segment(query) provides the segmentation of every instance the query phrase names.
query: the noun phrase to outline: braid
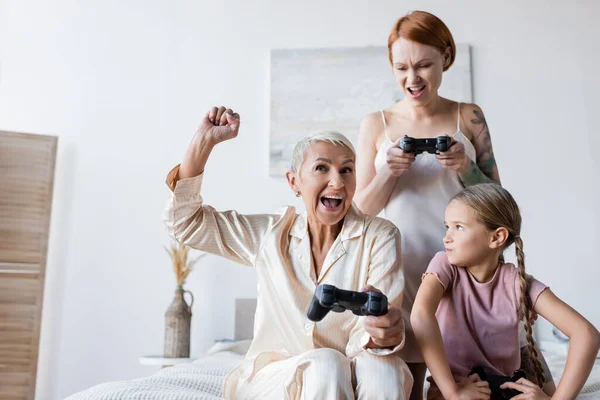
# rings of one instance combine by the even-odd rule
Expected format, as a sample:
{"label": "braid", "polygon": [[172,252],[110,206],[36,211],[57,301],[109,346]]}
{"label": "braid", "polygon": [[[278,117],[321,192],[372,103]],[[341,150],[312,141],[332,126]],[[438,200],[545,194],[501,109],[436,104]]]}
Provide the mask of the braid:
{"label": "braid", "polygon": [[528,295],[529,289],[529,284],[526,278],[524,261],[523,242],[519,236],[515,236],[514,240],[518,264],[518,268],[520,288],[519,317],[523,320],[525,328],[527,341],[527,349],[533,364],[532,368],[535,373],[535,381],[541,388],[544,382],[544,372],[539,357],[537,349],[534,343],[532,327],[530,322],[532,314],[532,306]]}

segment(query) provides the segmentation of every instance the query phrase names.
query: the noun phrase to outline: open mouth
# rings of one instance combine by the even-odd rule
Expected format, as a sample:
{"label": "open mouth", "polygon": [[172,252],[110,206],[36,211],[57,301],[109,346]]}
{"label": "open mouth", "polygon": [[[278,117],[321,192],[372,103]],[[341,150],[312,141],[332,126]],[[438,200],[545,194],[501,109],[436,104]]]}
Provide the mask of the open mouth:
{"label": "open mouth", "polygon": [[328,211],[338,211],[341,207],[343,203],[343,197],[339,196],[327,195],[329,196],[322,196],[320,200],[323,205],[326,209]]}
{"label": "open mouth", "polygon": [[426,85],[421,85],[423,86],[408,87],[407,89],[409,93],[410,93],[412,97],[418,97],[424,92]]}

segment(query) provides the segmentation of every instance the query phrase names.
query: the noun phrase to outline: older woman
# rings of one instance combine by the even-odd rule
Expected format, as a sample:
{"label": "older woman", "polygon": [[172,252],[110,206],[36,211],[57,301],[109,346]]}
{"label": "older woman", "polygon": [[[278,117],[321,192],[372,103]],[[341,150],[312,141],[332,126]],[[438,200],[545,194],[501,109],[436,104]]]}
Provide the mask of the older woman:
{"label": "older woman", "polygon": [[[205,165],[213,147],[219,143],[238,136],[240,117],[230,109],[214,107],[208,112],[190,144],[182,163],[169,173],[167,183],[173,192],[166,214],[167,229],[179,242],[256,268],[259,286],[254,337],[246,358],[226,379],[224,398],[299,399],[405,398],[412,388],[412,376],[398,353],[404,343],[404,328],[400,311],[404,282],[400,259],[400,233],[393,224],[385,220],[367,216],[354,207],[352,202],[356,186],[354,170],[355,156],[353,146],[345,136],[332,131],[307,137],[295,146],[291,170],[285,175],[293,192],[305,202],[306,212],[298,215],[294,207],[285,207],[273,214],[241,215],[234,211],[220,212],[204,204],[200,193]],[[346,290],[381,290],[389,299],[389,312],[383,316],[358,317],[350,312],[330,313],[316,325],[305,316],[316,286],[330,284]]]}

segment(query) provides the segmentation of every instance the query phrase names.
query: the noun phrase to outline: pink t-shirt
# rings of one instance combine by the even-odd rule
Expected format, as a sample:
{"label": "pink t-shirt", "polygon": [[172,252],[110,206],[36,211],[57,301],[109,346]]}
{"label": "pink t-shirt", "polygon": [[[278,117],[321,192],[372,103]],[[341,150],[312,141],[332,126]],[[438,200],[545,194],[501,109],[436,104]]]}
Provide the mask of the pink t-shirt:
{"label": "pink t-shirt", "polygon": [[[430,273],[436,276],[445,289],[436,313],[442,336],[445,350],[455,382],[463,382],[473,366],[480,366],[492,374],[510,375],[521,366],[518,332],[519,278],[518,270],[513,264],[507,263],[497,268],[491,280],[481,284],[464,268],[460,268],[450,264],[445,252],[438,252],[429,264],[426,274]],[[528,274],[527,278],[530,284],[529,296],[533,305],[541,293],[547,287]]]}

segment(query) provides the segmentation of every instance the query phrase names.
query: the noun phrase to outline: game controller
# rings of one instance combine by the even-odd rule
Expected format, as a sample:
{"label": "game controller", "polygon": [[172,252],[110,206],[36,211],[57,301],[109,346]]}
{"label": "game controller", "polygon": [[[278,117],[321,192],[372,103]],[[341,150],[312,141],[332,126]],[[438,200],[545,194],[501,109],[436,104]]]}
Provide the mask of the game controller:
{"label": "game controller", "polygon": [[510,399],[520,394],[520,391],[513,389],[501,389],[500,386],[507,382],[516,382],[522,378],[526,378],[525,373],[521,370],[515,371],[511,377],[506,376],[486,374],[482,367],[474,367],[469,374],[469,376],[477,374],[481,380],[487,382],[492,393],[490,399],[491,400],[497,400]]}
{"label": "game controller", "polygon": [[406,153],[413,153],[416,155],[426,152],[432,154],[438,154],[447,151],[450,147],[452,143],[452,138],[446,135],[435,138],[414,138],[405,135],[399,142],[399,147]]}
{"label": "game controller", "polygon": [[325,284],[317,286],[307,313],[307,317],[312,321],[316,322],[320,321],[331,311],[340,313],[350,309],[355,315],[362,316],[370,315],[377,316],[385,315],[388,311],[388,301],[386,296],[379,292],[358,292],[339,289],[332,285]]}

